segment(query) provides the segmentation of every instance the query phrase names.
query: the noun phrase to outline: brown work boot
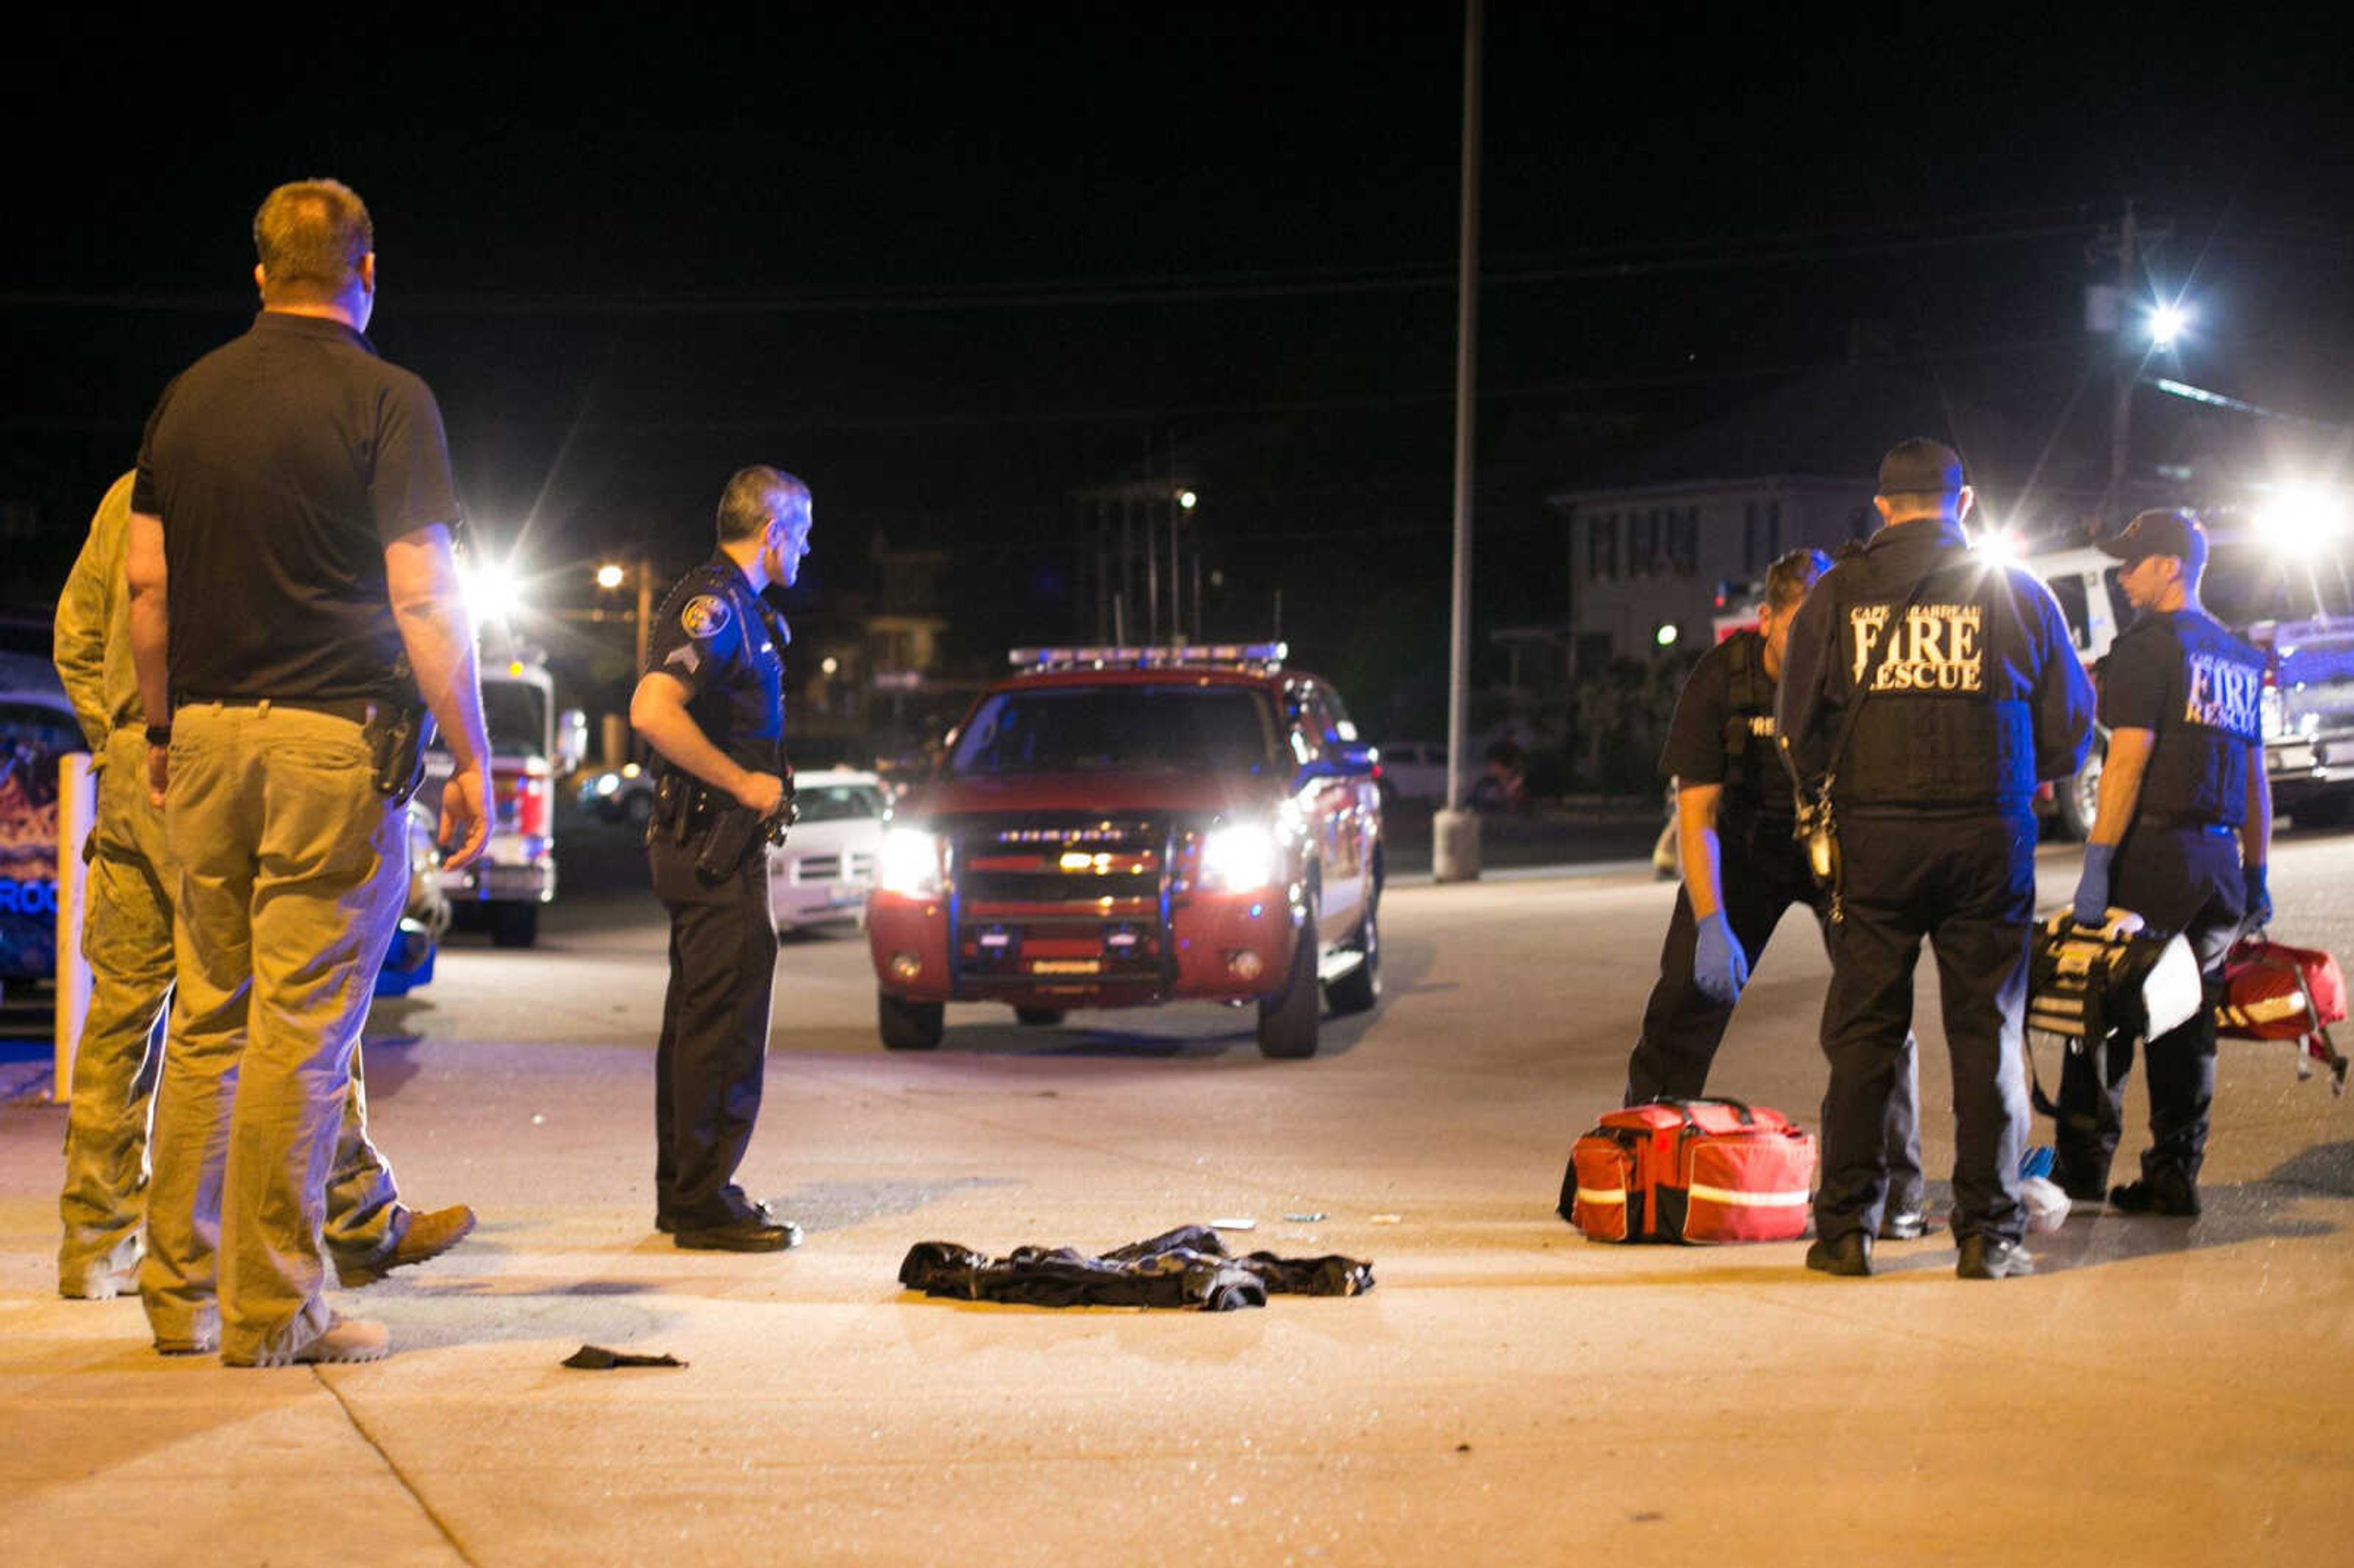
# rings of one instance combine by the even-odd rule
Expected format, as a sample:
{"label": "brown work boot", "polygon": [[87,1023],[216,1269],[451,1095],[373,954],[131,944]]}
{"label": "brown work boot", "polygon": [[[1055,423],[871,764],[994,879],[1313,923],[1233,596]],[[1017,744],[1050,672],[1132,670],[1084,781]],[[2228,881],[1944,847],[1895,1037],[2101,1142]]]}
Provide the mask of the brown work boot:
{"label": "brown work boot", "polygon": [[475,1226],[478,1218],[471,1207],[461,1204],[432,1211],[411,1211],[399,1240],[388,1253],[370,1260],[334,1259],[337,1285],[345,1288],[358,1288],[381,1281],[391,1270],[423,1263],[442,1255],[463,1240]]}

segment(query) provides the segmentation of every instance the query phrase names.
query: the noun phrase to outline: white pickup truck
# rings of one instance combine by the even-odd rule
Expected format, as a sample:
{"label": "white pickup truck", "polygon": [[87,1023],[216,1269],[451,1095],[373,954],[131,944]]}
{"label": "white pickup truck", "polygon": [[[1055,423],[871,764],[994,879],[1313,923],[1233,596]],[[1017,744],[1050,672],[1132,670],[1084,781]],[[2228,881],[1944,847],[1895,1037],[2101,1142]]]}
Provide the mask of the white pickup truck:
{"label": "white pickup truck", "polygon": [[[494,946],[527,948],[536,940],[539,908],[557,894],[554,795],[557,778],[576,770],[586,750],[587,725],[580,709],[554,710],[554,685],[541,659],[525,657],[501,661],[484,659],[481,673],[484,714],[492,751],[493,819],[491,839],[482,858],[468,867],[442,873],[444,890],[458,911],[478,906],[484,914]],[[438,736],[429,757],[427,789],[436,803],[452,761]]]}
{"label": "white pickup truck", "polygon": [[[2263,700],[2266,763],[2277,810],[2308,824],[2342,821],[2354,800],[2354,586],[2336,552],[2296,555],[2257,535],[2219,527],[2211,531],[2211,556],[2200,590],[2203,604],[2220,622],[2269,654],[2269,666]],[[2052,588],[2087,669],[2094,669],[2135,613],[2115,578],[2120,562],[2094,548],[2078,547],[2027,556],[2021,562]],[[2057,791],[2060,820],[2072,837],[2083,838],[2092,825],[2103,747],[2097,742],[2083,770]]]}

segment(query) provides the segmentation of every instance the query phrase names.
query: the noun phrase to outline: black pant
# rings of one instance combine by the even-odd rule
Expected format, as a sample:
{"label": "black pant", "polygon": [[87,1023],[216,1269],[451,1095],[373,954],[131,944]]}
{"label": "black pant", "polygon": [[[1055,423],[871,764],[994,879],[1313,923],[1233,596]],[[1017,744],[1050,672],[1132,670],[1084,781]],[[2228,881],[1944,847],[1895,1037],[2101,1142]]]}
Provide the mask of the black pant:
{"label": "black pant", "polygon": [[1845,918],[1829,930],[1833,973],[1823,1011],[1822,1041],[1831,1072],[1822,1113],[1822,1179],[1814,1207],[1818,1235],[1826,1240],[1877,1228],[1889,1183],[1882,1136],[1912,1016],[1915,967],[1925,936],[1934,950],[1952,1071],[1956,1128],[1953,1233],[2016,1241],[2024,1234],[2024,1214],[2018,1197],[2018,1167],[2029,1118],[2022,1044],[2027,938],[2032,914],[2036,828],[2031,812],[1961,817],[1847,815],[1840,820]]}
{"label": "black pant", "polygon": [[680,847],[658,832],[647,849],[652,885],[670,916],[669,978],[656,1060],[656,1216],[679,1230],[721,1225],[752,1216],[756,1208],[732,1180],[748,1145],[760,1104],[777,941],[769,908],[765,855],[754,853],[737,874],[714,886],[699,881],[694,870],[695,847]]}
{"label": "black pant", "polygon": [[[2221,991],[2223,962],[2243,925],[2244,887],[2237,838],[2229,829],[2133,825],[2122,839],[2114,865],[2110,903],[2140,914],[2151,931],[2182,933],[2190,946],[2206,984],[2200,1009],[2190,1021],[2147,1044],[2152,1144],[2141,1159],[2146,1179],[2168,1168],[2194,1181],[2203,1161],[2215,1086],[2216,1031],[2213,1009]],[[2131,1038],[2115,1037],[2100,1052],[2070,1053],[2062,1066],[2055,1152],[2056,1174],[2070,1190],[2086,1194],[2103,1188],[2121,1134],[2124,1086],[2135,1055]]]}
{"label": "black pant", "polygon": [[[1712,1063],[1733,1015],[1734,1006],[1716,1001],[1700,990],[1693,979],[1697,926],[1687,894],[1680,891],[1661,952],[1659,973],[1644,1012],[1640,1036],[1630,1055],[1624,1103],[1630,1106],[1660,1097],[1702,1097]],[[1826,900],[1814,884],[1787,820],[1745,821],[1731,815],[1720,823],[1720,887],[1723,914],[1754,974],[1775,928],[1792,904],[1805,905],[1821,922]],[[1918,1192],[1922,1180],[1918,1144],[1917,1064],[1914,1039],[1908,1031],[1885,1125],[1884,1152],[1896,1190]]]}

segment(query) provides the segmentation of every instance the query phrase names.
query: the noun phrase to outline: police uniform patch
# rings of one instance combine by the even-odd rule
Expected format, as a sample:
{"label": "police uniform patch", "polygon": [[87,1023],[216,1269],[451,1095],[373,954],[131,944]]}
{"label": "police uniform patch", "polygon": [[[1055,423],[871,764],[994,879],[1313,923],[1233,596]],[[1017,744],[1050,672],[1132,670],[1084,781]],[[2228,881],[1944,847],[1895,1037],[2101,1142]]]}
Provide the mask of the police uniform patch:
{"label": "police uniform patch", "polygon": [[680,619],[682,627],[691,638],[705,640],[717,636],[726,629],[732,618],[732,610],[725,599],[717,595],[701,594],[690,599],[682,609]]}

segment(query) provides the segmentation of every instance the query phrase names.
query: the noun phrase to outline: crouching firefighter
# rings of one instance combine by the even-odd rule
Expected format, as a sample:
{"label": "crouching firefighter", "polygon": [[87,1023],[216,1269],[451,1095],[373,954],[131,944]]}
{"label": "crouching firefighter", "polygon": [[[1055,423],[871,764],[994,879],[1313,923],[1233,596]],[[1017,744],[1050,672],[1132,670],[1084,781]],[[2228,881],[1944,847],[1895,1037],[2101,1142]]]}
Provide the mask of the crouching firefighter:
{"label": "crouching firefighter", "polygon": [[760,1102],[777,942],[768,896],[765,848],[790,820],[792,786],[783,750],[783,650],[790,633],[761,590],[792,586],[811,545],[811,496],[800,479],[758,465],[733,476],[717,508],[717,551],[672,588],[649,635],[647,662],[631,702],[631,724],[656,752],[656,806],[646,836],[651,881],[670,918],[669,976],[656,1059],[655,1224],[682,1248],[775,1252],[799,1244],[801,1228],[748,1198],[734,1179],[749,1142]]}
{"label": "crouching firefighter", "polygon": [[[2138,1179],[2106,1194],[2124,1212],[2191,1217],[2201,1212],[2196,1180],[2203,1157],[2215,1087],[2216,1017],[2223,962],[2244,924],[2263,924],[2272,912],[2265,880],[2273,806],[2261,739],[2264,655],[2223,630],[2201,607],[2198,590],[2209,551],[2203,528],[2187,512],[2145,511],[2100,547],[2126,562],[2117,581],[2140,616],[2115,641],[2101,670],[2100,716],[2110,736],[2073,914],[2079,925],[2102,926],[2111,906],[2133,910],[2153,929],[2182,933],[2198,962],[2207,993],[2190,1021],[2148,1041],[2146,1054],[2152,1139]],[[2053,1176],[2073,1199],[2099,1203],[2119,1139],[2124,1081],[2133,1060],[2130,1038],[2111,1038],[2104,1052],[2071,1053],[2062,1070]]]}
{"label": "crouching firefighter", "polygon": [[[1659,969],[1628,1065],[1625,1103],[1701,1097],[1735,1004],[1775,929],[1792,904],[1805,904],[1821,923],[1829,908],[1795,840],[1795,789],[1776,744],[1775,695],[1790,623],[1829,560],[1819,551],[1800,548],[1777,558],[1767,571],[1757,629],[1738,630],[1702,656],[1678,699],[1660,767],[1673,780],[1683,884],[1661,951]],[[1885,1148],[1892,1189],[1878,1228],[1884,1239],[1917,1238],[1926,1229],[1926,1203],[1918,1148],[1917,1077],[1913,1042],[1908,1033],[1887,1120]]]}

